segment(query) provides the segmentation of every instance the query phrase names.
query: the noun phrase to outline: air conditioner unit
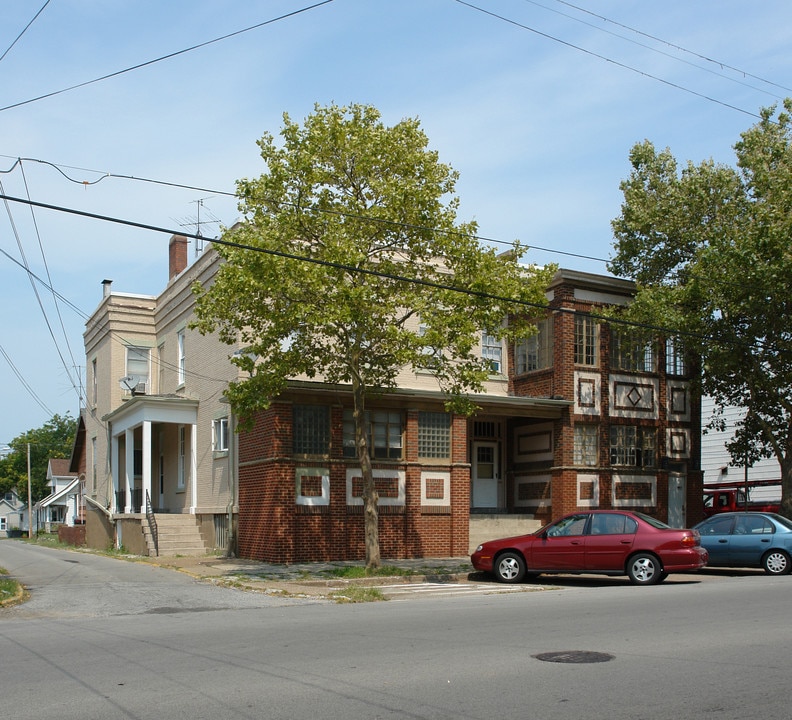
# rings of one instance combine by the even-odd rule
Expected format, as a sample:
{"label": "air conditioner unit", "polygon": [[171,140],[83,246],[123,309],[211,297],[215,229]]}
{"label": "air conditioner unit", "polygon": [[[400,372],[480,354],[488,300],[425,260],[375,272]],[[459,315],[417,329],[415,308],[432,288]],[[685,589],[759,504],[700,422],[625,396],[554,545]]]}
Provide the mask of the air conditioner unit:
{"label": "air conditioner unit", "polygon": [[140,395],[145,395],[147,390],[147,382],[139,382],[134,389],[133,394]]}

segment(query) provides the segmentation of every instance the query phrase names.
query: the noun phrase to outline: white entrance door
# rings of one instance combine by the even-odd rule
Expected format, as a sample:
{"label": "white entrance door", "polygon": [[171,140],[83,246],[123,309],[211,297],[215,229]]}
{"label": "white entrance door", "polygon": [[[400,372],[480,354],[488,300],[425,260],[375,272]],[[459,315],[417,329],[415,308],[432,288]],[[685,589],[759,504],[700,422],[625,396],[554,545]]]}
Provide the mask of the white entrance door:
{"label": "white entrance door", "polygon": [[472,508],[498,508],[498,483],[499,477],[498,442],[474,442],[472,449],[472,483],[471,504]]}
{"label": "white entrance door", "polygon": [[685,527],[686,523],[685,515],[686,505],[685,506],[686,492],[686,475],[677,473],[669,473],[668,482],[668,524],[673,527]]}

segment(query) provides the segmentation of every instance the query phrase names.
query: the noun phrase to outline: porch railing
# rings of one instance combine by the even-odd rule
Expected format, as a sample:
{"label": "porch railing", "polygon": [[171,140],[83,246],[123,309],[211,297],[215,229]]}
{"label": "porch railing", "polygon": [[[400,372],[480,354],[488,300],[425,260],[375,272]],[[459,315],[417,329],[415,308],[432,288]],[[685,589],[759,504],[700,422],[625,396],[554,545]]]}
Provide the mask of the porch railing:
{"label": "porch railing", "polygon": [[150,534],[154,545],[155,553],[158,557],[158,532],[155,515],[152,506],[149,493],[147,490],[145,496],[145,512]]}

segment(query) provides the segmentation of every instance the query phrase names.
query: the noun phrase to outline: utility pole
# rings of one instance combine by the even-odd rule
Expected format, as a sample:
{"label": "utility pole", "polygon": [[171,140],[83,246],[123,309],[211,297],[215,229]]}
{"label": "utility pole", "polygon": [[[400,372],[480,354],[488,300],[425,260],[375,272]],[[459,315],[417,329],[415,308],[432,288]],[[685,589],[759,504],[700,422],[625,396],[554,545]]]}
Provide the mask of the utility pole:
{"label": "utility pole", "polygon": [[32,501],[31,478],[31,457],[30,444],[28,441],[27,446],[27,456],[28,496],[28,526],[29,524],[28,533],[28,538],[32,539],[33,535],[32,534],[33,512]]}

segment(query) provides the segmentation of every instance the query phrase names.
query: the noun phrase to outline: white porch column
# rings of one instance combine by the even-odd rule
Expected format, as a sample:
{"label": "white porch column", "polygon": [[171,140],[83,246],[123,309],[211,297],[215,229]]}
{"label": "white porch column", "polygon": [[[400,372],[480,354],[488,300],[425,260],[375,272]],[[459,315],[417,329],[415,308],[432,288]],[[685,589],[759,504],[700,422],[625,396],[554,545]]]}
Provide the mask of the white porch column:
{"label": "white porch column", "polygon": [[152,484],[152,469],[151,465],[152,453],[151,443],[152,437],[152,422],[147,420],[143,422],[142,431],[142,503],[141,512],[146,512],[146,497],[151,498]]}
{"label": "white porch column", "polygon": [[134,429],[127,429],[125,432],[125,456],[126,460],[125,467],[125,479],[126,501],[124,513],[132,513],[132,492],[134,480]]}
{"label": "white porch column", "polygon": [[190,450],[189,459],[190,457],[190,468],[189,477],[191,493],[191,502],[190,513],[195,514],[198,504],[197,481],[197,425],[192,423],[191,427]]}
{"label": "white porch column", "polygon": [[122,512],[124,508],[119,508],[117,504],[118,492],[120,489],[119,466],[118,458],[119,448],[118,436],[112,433],[110,447],[110,463],[113,495],[110,499],[110,506],[115,513]]}

